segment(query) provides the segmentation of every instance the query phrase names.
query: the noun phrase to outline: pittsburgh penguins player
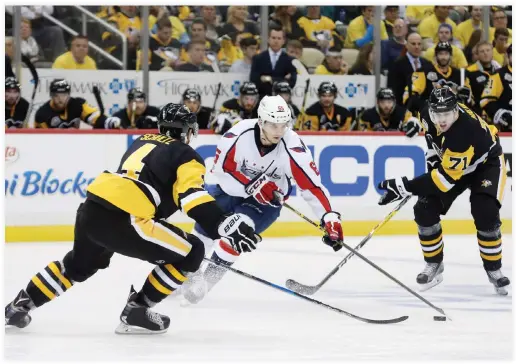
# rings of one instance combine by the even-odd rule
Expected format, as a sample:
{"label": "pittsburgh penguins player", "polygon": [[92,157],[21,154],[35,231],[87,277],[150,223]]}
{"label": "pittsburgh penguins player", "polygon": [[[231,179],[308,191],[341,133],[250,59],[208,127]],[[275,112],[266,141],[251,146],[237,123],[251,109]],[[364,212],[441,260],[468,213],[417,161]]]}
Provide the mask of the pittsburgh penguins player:
{"label": "pittsburgh penguins player", "polygon": [[5,80],[5,128],[23,128],[29,107],[29,102],[22,97],[21,96],[21,87],[15,77],[7,77]]}
{"label": "pittsburgh penguins player", "polygon": [[[205,167],[202,158],[188,144],[198,131],[196,116],[181,104],[167,104],[160,111],[158,119],[159,134],[145,134],[134,141],[123,156],[119,166],[115,172],[104,171],[88,186],[86,199],[78,208],[76,219],[73,249],[60,260],[53,261],[33,277],[28,283],[5,308],[5,326],[27,327],[31,320],[28,313],[61,295],[79,282],[83,282],[95,274],[98,270],[107,268],[114,253],[150,262],[155,265],[138,293],[131,287],[128,301],[120,316],[120,324],[116,330],[118,334],[149,333],[155,334],[167,332],[171,318],[149,310],[183,284],[186,272],[197,272],[205,254],[204,245],[198,238],[165,221],[171,215],[179,210],[195,220],[212,239],[221,239],[236,252],[249,252],[255,249],[260,237],[255,234],[250,218],[238,213],[224,213],[204,188]],[[108,299],[92,293],[92,299],[97,301]]]}
{"label": "pittsburgh penguins player", "polygon": [[294,121],[300,116],[300,111],[298,107],[294,104],[293,104],[291,100],[292,96],[292,90],[288,82],[284,81],[280,81],[273,84],[272,93],[274,95],[280,95],[285,101],[291,110],[291,114]]}
{"label": "pittsburgh penguins player", "polygon": [[428,103],[422,110],[420,115],[428,145],[427,160],[428,172],[411,180],[404,176],[382,181],[377,188],[386,191],[379,201],[381,206],[401,199],[410,195],[419,196],[414,208],[415,220],[417,224],[422,251],[426,265],[424,269],[416,278],[423,291],[440,283],[443,279],[442,274],[444,270],[443,257],[444,244],[440,216],[445,215],[456,198],[466,190],[470,190],[471,211],[477,231],[477,237],[481,259],[489,281],[499,295],[507,295],[507,287],[511,281],[501,273],[502,259],[502,237],[500,228],[501,224],[499,212],[503,199],[507,173],[502,149],[496,127],[488,124],[464,104],[458,102],[456,94],[448,87],[432,90]]}
{"label": "pittsburgh penguins player", "polygon": [[213,110],[213,109],[202,106],[201,95],[198,90],[191,88],[187,88],[184,92],[182,96],[182,103],[189,108],[190,111],[196,114],[199,127],[199,129],[208,129],[208,127]]}
{"label": "pittsburgh penguins player", "polygon": [[147,104],[147,99],[146,95],[141,88],[133,88],[128,92],[127,99],[127,106],[112,115],[120,120],[120,127],[124,129],[135,129],[133,128],[142,129],[157,129],[157,119],[159,112],[158,108]]}

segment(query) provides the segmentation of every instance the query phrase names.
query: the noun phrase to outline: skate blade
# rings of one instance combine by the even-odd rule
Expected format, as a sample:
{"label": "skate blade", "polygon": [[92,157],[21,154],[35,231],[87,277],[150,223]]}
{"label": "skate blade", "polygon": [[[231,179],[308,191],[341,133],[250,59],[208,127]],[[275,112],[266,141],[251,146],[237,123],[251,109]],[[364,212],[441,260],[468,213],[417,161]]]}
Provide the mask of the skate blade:
{"label": "skate blade", "polygon": [[433,280],[428,283],[424,284],[419,284],[420,288],[419,289],[420,292],[423,292],[428,290],[434,287],[439,284],[443,281],[443,277],[442,274],[436,275]]}
{"label": "skate blade", "polygon": [[151,330],[136,326],[133,326],[122,323],[121,322],[115,330],[116,335],[117,334],[126,335],[150,335],[166,333],[168,329],[158,330]]}

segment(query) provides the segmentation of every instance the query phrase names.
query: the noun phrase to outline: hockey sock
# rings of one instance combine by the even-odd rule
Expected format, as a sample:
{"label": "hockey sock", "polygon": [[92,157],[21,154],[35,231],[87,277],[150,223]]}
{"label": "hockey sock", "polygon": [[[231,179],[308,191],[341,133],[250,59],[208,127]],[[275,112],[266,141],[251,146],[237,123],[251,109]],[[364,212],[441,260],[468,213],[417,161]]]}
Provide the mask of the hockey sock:
{"label": "hockey sock", "polygon": [[[217,262],[226,266],[230,266],[238,259],[239,253],[232,249],[230,245],[226,242],[222,240],[218,240],[215,244],[213,253],[211,259]],[[220,280],[227,270],[213,263],[209,263],[204,273],[205,280],[207,281],[209,289],[210,289]]]}
{"label": "hockey sock", "polygon": [[38,307],[48,302],[67,291],[73,285],[73,281],[68,276],[65,271],[63,264],[57,260],[48,265],[40,272],[33,277],[27,286],[26,291],[32,300],[35,306]]}
{"label": "hockey sock", "polygon": [[499,228],[494,229],[496,230],[488,231],[477,231],[477,236],[479,247],[480,253],[483,263],[485,270],[490,271],[497,270],[501,268],[502,251],[502,245],[501,232]]}
{"label": "hockey sock", "polygon": [[443,258],[443,252],[444,244],[442,238],[442,230],[441,225],[442,224],[438,223],[429,227],[418,226],[418,233],[423,254],[425,261],[429,263],[438,263],[442,262]]}
{"label": "hockey sock", "polygon": [[157,265],[151,273],[150,273],[145,282],[142,289],[138,295],[137,301],[150,307],[154,306],[180,287],[187,278],[183,274],[171,264]]}

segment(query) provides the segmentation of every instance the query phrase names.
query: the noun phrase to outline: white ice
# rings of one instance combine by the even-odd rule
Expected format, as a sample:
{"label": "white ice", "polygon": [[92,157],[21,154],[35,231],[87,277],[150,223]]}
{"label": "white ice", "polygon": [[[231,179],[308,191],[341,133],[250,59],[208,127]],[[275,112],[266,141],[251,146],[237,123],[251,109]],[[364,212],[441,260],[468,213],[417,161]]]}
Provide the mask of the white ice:
{"label": "white ice", "polygon": [[[476,236],[445,236],[445,270],[443,283],[422,295],[451,316],[454,321],[436,322],[432,319],[437,313],[355,256],[313,297],[358,315],[378,319],[409,315],[408,322],[389,325],[373,325],[360,322],[276,290],[229,273],[199,305],[181,308],[180,300],[169,298],[157,306],[156,310],[171,317],[172,324],[167,334],[148,336],[121,336],[114,333],[131,284],[139,289],[152,268],[149,263],[115,255],[109,268],[99,272],[85,283],[78,284],[61,297],[33,312],[33,322],[25,329],[6,329],[4,353],[6,360],[166,360],[170,362],[197,360],[237,361],[250,360],[335,360],[368,359],[434,360],[441,359],[511,359],[513,338],[512,321],[512,291],[505,297],[495,295],[481,264]],[[234,267],[282,285],[290,277],[307,284],[316,284],[348,253],[343,249],[337,254],[314,237],[286,239],[264,239],[258,251],[241,257]],[[25,286],[34,273],[53,260],[60,260],[71,247],[71,243],[28,243],[5,245],[5,300],[10,300]],[[417,237],[375,237],[360,251],[414,290],[418,288],[414,278],[424,265]],[[512,279],[512,235],[505,235],[503,272]],[[359,238],[348,238],[347,242],[354,247],[359,242]]]}

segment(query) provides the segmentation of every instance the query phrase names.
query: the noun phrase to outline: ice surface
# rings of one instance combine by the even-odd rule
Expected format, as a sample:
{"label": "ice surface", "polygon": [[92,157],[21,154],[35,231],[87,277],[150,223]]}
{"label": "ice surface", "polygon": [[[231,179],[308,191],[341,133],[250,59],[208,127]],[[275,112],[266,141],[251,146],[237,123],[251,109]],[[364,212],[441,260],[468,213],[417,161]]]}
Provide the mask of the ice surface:
{"label": "ice surface", "polygon": [[[157,306],[156,310],[171,317],[171,327],[167,334],[151,336],[118,336],[114,332],[132,282],[139,289],[153,266],[147,263],[115,255],[109,269],[99,272],[85,283],[78,284],[61,297],[33,312],[33,322],[25,329],[6,329],[4,344],[4,359],[31,360],[166,360],[170,362],[197,360],[237,361],[248,360],[297,360],[402,359],[421,360],[452,359],[511,359],[513,338],[512,321],[512,289],[508,297],[496,296],[482,267],[475,236],[445,236],[445,268],[443,284],[421,294],[437,306],[442,308],[455,320],[435,323],[432,316],[439,314],[354,256],[313,298],[365,317],[386,318],[409,315],[409,320],[403,323],[383,326],[363,323],[229,273],[199,305],[182,308],[179,300],[171,297]],[[336,254],[316,238],[296,238],[292,239],[264,239],[258,251],[241,257],[235,267],[282,285],[288,277],[307,284],[316,284],[348,253],[344,248]],[[53,260],[60,260],[71,247],[70,243],[29,243],[5,245],[5,305],[25,286],[34,273]],[[424,265],[417,237],[375,237],[360,251],[409,286],[416,289],[415,278]],[[512,279],[512,235],[505,235],[503,272]],[[350,238],[346,241],[353,246],[359,242],[359,238]]]}

